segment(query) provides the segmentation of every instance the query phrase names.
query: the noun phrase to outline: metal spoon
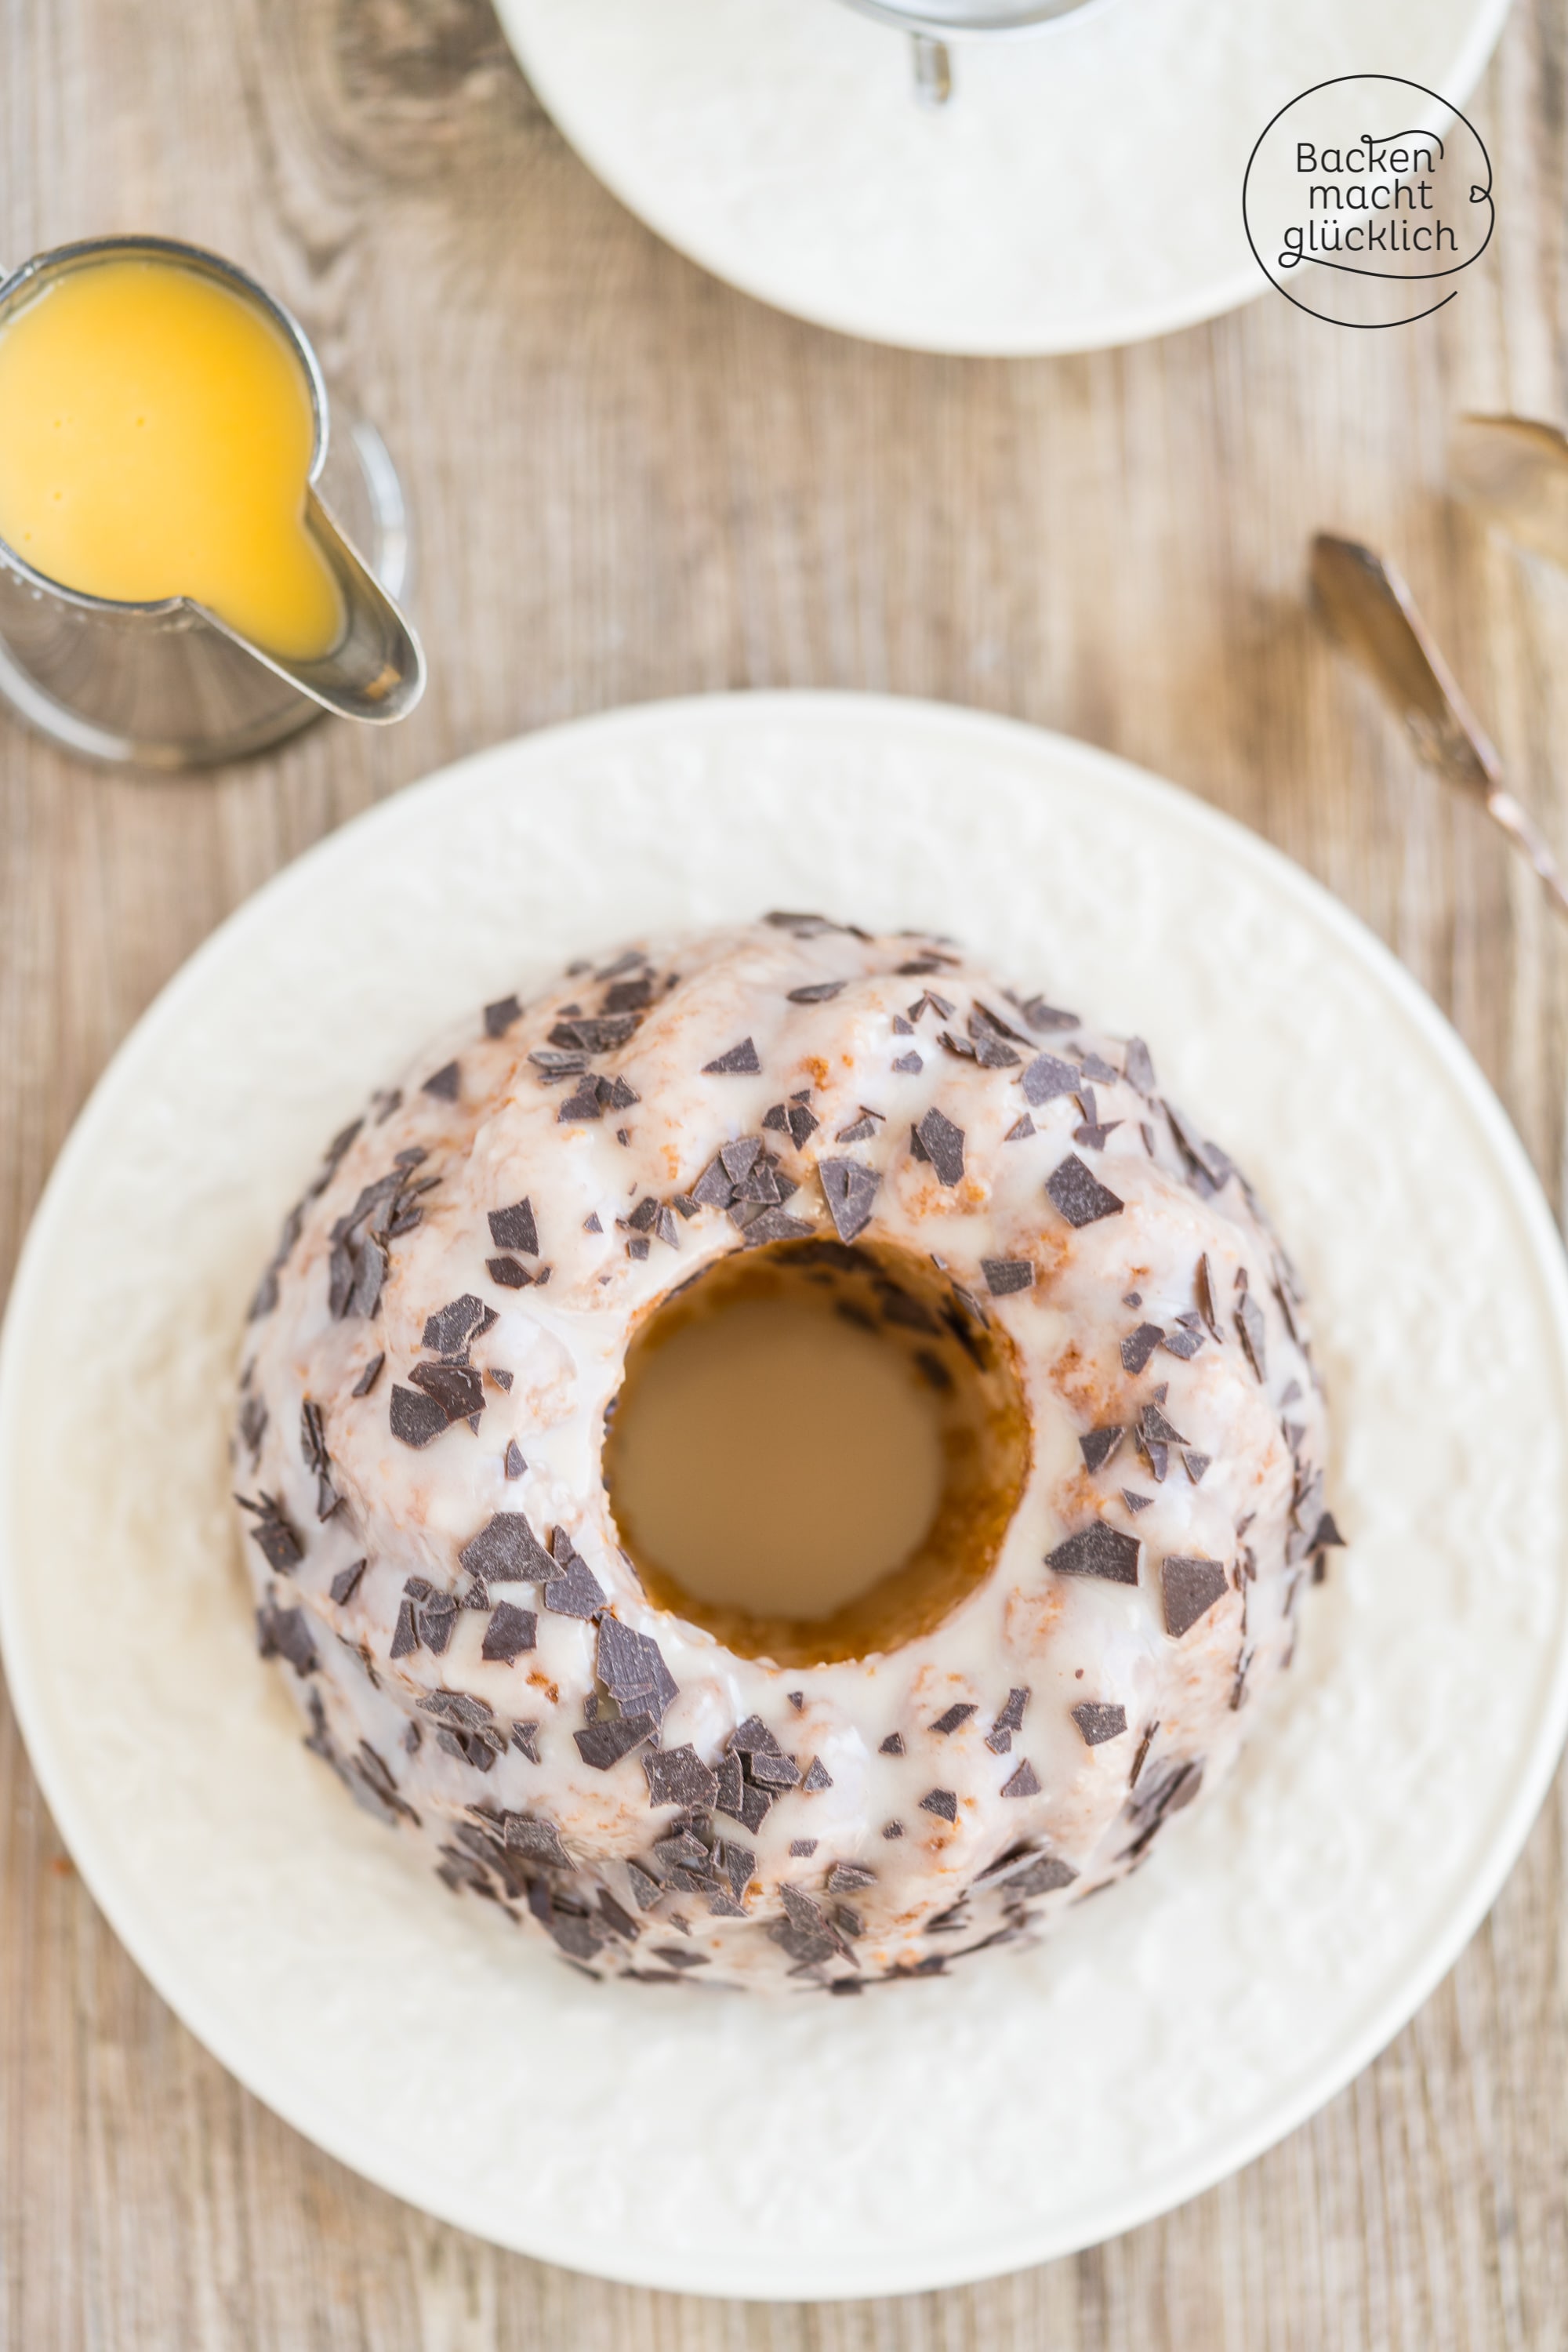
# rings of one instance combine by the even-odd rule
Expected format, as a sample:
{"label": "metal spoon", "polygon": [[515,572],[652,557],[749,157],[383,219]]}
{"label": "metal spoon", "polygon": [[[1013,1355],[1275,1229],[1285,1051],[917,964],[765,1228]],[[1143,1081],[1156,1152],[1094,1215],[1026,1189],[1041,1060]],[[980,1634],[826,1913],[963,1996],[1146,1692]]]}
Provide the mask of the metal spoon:
{"label": "metal spoon", "polygon": [[1459,494],[1524,547],[1568,569],[1568,439],[1556,426],[1512,415],[1468,415],[1461,418],[1450,443],[1450,466]]}
{"label": "metal spoon", "polygon": [[1423,759],[1479,803],[1531,864],[1556,911],[1568,918],[1568,888],[1554,856],[1534,821],[1504,784],[1500,757],[1468,706],[1397,570],[1363,544],[1321,533],[1312,541],[1310,576],[1320,605],[1346,648],[1367,668],[1404,722]]}

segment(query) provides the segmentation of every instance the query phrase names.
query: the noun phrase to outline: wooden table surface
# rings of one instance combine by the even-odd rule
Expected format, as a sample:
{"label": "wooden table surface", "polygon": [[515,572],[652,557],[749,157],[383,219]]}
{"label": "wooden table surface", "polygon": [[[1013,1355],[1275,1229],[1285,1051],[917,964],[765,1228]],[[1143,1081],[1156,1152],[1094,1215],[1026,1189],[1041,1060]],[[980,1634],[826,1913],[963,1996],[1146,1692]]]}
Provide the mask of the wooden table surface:
{"label": "wooden table surface", "polygon": [[[1321,638],[1301,595],[1308,533],[1337,525],[1397,555],[1511,767],[1561,847],[1568,832],[1568,583],[1490,541],[1445,492],[1447,428],[1465,406],[1568,415],[1563,241],[1568,21],[1561,0],[1520,0],[1475,110],[1497,168],[1498,237],[1439,319],[1383,335],[1335,331],[1268,295],[1219,323],[1130,350],[1050,362],[950,361],[874,349],[788,320],[708,279],[626,215],[565,149],[510,60],[486,0],[0,0],[0,252],[12,259],[80,234],[136,227],[197,237],[247,263],[307,321],[334,386],[378,419],[405,471],[417,518],[430,690],[413,721],[383,736],[322,726],[279,755],[192,785],[92,772],[0,721],[0,1266],[8,1270],[55,1153],[106,1058],[168,975],[236,903],[330,827],[447,759],[545,722],[641,698],[713,688],[841,686],[941,697],[1044,722],[1148,763],[1255,826],[1314,872],[1393,946],[1465,1035],[1518,1125],[1554,1203],[1563,1198],[1568,942],[1480,816],[1447,798]],[[5,2352],[1212,2352],[1546,2347],[1568,2343],[1568,2052],[1563,1796],[1554,1793],[1490,1919],[1412,2026],[1319,2117],[1245,2172],[1157,2224],[1036,2272],[952,2293],[846,2305],[742,2305],[626,2290],[504,2254],[405,2208],[317,2153],[230,2081],[153,1994],[97,1915],[61,1849],[0,1696],[0,2345]]]}

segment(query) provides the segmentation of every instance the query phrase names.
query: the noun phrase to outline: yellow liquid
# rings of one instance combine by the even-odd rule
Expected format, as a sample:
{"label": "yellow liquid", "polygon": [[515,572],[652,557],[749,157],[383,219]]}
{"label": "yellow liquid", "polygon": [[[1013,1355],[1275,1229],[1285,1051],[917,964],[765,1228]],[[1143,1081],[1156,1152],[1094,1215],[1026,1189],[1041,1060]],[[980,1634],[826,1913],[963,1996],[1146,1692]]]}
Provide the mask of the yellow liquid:
{"label": "yellow liquid", "polygon": [[314,429],[309,383],[296,352],[269,316],[241,295],[174,262],[110,257],[60,276],[0,331],[0,536],[38,572],[69,589],[124,603],[193,598],[268,653],[304,660],[325,655],[340,636],[343,616],[337,585],[304,517]]}

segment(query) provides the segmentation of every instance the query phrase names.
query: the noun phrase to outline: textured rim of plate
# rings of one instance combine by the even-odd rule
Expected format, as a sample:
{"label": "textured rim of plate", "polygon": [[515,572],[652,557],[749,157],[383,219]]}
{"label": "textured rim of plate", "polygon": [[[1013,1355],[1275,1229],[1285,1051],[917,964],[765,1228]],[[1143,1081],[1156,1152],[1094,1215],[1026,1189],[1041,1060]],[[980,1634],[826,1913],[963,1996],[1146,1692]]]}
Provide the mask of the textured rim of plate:
{"label": "textured rim of plate", "polygon": [[[7,1479],[16,1444],[30,1322],[49,1305],[41,1286],[74,1177],[137,1084],[139,1060],[205,987],[209,970],[278,919],[300,877],[353,856],[368,828],[385,837],[419,826],[433,805],[524,765],[549,765],[558,747],[754,720],[759,727],[809,718],[826,727],[873,718],[892,730],[915,727],[972,742],[1004,744],[1035,761],[1067,758],[1124,797],[1210,839],[1335,933],[1345,952],[1423,1033],[1493,1152],[1498,1175],[1531,1246],[1568,1379],[1568,1263],[1536,1175],[1498,1100],[1458,1035],[1394,955],[1330,892],[1254,833],[1181,789],[1114,755],[1028,723],[911,698],[811,691],[683,697],[568,722],[475,754],[397,793],[325,837],[244,902],[176,972],[122,1043],[87,1101],[56,1162],[24,1244],[0,1340],[0,1483]],[[1119,2235],[1199,2195],[1266,2151],[1317,2112],[1387,2045],[1447,1974],[1494,1902],[1534,1822],[1568,1731],[1568,1618],[1530,1751],[1493,1840],[1446,1927],[1313,2078],[1264,2114],[1233,2127],[1151,2186],[1108,2205],[1096,2237],[1033,2228],[909,2278],[876,2275],[868,2263],[857,2284],[804,2285],[791,2300],[832,2300],[923,2292],[1021,2270]],[[43,1696],[30,1676],[14,1586],[23,1574],[0,1515],[0,1649],[16,1716],[47,1804],[96,1904],[158,1994],[229,2073],[301,2135],[374,2184],[463,2231],[474,2224],[409,2162],[343,2117],[268,2085],[266,2045],[237,2032],[202,1982],[188,1983],[177,1934],[120,1878],[113,1844],[99,1836],[89,1793],[75,1788],[66,1750],[51,1742]],[[666,2268],[645,2259],[617,2270],[586,2232],[579,2246],[498,2240],[533,2258],[663,2291],[748,2297],[745,2284],[704,2285],[679,2257]]]}
{"label": "textured rim of plate", "polygon": [[[895,334],[827,301],[803,306],[742,266],[721,240],[709,240],[697,222],[660,202],[658,192],[633,186],[619,160],[528,51],[527,0],[495,0],[497,16],[515,58],[553,124],[594,176],[632,214],[677,251],[715,278],[773,310],[842,334],[899,349],[958,357],[1047,357],[1121,346],[1163,336],[1224,315],[1274,289],[1253,258],[1228,276],[1160,302],[1090,319],[1068,320],[1059,329],[1017,336],[1003,333],[977,340],[923,333],[908,322]],[[1489,63],[1513,0],[1476,0],[1470,25],[1446,75],[1442,96],[1457,107],[1465,105]],[[1073,23],[1071,16],[1037,29],[1045,39]],[[1259,0],[1289,16],[1297,0]],[[1235,194],[1239,215],[1241,190]]]}

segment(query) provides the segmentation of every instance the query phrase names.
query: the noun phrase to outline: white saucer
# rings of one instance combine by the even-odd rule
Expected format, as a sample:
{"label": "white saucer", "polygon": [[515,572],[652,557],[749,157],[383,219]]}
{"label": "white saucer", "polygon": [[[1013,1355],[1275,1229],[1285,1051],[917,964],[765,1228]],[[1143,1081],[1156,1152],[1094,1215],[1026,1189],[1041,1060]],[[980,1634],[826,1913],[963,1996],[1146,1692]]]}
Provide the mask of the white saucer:
{"label": "white saucer", "polygon": [[[480,755],[346,826],[257,896],[185,966],[119,1054],[67,1144],[26,1244],[0,1349],[0,1622],[13,1695],[47,1798],[96,1899],[163,1996],[235,2074],[301,2131],[367,2176],[448,2220],[541,2258],[668,2288],[793,2299],[917,2290],[1036,2263],[1132,2225],[1208,2185],[1299,2123],[1370,2059],[1444,1974],[1495,1895],[1546,1788],[1568,1714],[1567,1285],[1559,1242],[1519,1143],[1458,1042],[1391,956],[1298,868],[1203,804],[1099,752],[995,718],[872,697],[761,696],[660,704],[563,728]],[[1248,1166],[1280,1220],[1316,1299],[1338,1442],[1331,1496],[1353,1542],[1310,1607],[1297,1666],[1231,1782],[1178,1823],[1142,1875],[1073,1915],[1048,1946],[854,2002],[759,2000],[587,1982],[422,1873],[306,1750],[275,1671],[258,1663],[229,1527],[225,1403],[246,1298],[280,1215],[330,1135],[428,1029],[623,934],[752,914],[780,903],[957,932],[1025,980],[1150,1039],[1163,1079]]]}
{"label": "white saucer", "polygon": [[1406,76],[1462,106],[1494,46],[1509,0],[1110,0],[1026,37],[955,45],[957,97],[944,109],[916,104],[906,37],[829,0],[496,0],[502,25],[535,89],[565,137],[606,186],[671,244],[744,292],[817,323],[881,341],[950,353],[1042,354],[1130,342],[1207,319],[1269,289],[1244,236],[1240,191],[1250,149],[1278,108],[1324,79],[1368,70]]}

